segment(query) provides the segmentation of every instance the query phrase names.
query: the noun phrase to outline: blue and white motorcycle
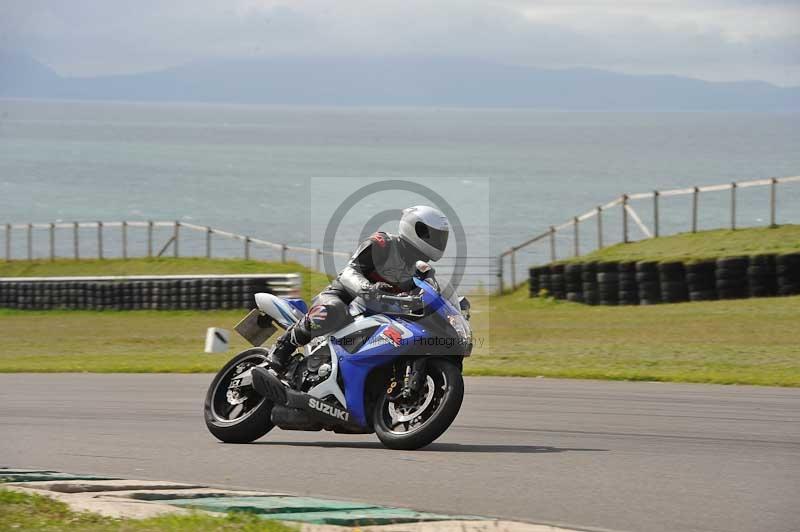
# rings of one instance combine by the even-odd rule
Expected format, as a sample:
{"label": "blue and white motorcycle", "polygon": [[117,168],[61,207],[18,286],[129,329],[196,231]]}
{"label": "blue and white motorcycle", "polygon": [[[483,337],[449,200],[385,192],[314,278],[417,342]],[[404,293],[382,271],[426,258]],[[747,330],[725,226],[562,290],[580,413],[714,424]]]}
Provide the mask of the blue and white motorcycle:
{"label": "blue and white motorcycle", "polygon": [[469,323],[469,303],[466,298],[446,297],[431,283],[414,278],[416,289],[408,295],[382,295],[375,304],[366,305],[358,297],[350,306],[351,321],[338,331],[316,339],[293,358],[284,371],[277,374],[266,362],[268,350],[259,346],[280,327],[285,329],[304,316],[307,308],[305,302],[262,293],[256,295],[257,307],[235,328],[256,347],[238,354],[221,369],[210,385],[205,400],[205,421],[210,432],[224,443],[248,443],[260,438],[276,426],[283,429],[311,431],[330,430],[338,433],[359,434],[375,433],[386,448],[411,450],[426,446],[443,434],[457,416],[462,403],[464,388],[462,375],[463,359],[472,353],[472,335]]}

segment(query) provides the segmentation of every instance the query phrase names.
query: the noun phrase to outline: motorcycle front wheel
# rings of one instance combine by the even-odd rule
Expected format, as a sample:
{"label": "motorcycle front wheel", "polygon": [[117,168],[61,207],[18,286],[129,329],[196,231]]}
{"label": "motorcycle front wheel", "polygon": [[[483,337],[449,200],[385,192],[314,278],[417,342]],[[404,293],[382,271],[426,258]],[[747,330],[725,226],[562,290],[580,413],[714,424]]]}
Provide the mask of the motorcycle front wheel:
{"label": "motorcycle front wheel", "polygon": [[413,450],[421,448],[431,443],[444,433],[457,416],[463,400],[464,384],[460,369],[454,363],[444,359],[433,359],[427,362],[427,374],[426,381],[416,397],[404,398],[391,402],[386,394],[382,394],[375,407],[373,414],[374,429],[381,442],[388,448],[402,450]]}
{"label": "motorcycle front wheel", "polygon": [[229,390],[230,382],[245,371],[263,362],[268,354],[267,349],[255,348],[242,352],[229,361],[217,374],[209,386],[205,399],[204,410],[205,421],[208,429],[216,438],[227,443],[249,443],[263,436],[274,427],[270,418],[273,404],[264,398],[251,388]]}

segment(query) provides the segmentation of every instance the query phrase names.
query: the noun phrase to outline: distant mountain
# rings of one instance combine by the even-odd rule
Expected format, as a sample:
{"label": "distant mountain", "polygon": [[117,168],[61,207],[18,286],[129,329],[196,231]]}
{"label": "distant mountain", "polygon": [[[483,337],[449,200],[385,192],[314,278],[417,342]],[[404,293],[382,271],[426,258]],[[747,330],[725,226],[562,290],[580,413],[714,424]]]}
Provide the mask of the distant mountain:
{"label": "distant mountain", "polygon": [[0,96],[14,97],[246,103],[314,105],[517,107],[575,110],[749,110],[753,111],[800,110],[800,87],[782,88],[763,82],[710,82],[668,75],[636,76],[591,69],[542,69],[457,57],[284,57],[205,61],[157,71],[130,75],[83,78],[62,77],[29,57],[0,53]]}
{"label": "distant mountain", "polygon": [[31,97],[45,97],[52,93],[54,88],[62,83],[62,79],[53,71],[35,60],[28,56],[0,51],[0,96],[9,95]]}

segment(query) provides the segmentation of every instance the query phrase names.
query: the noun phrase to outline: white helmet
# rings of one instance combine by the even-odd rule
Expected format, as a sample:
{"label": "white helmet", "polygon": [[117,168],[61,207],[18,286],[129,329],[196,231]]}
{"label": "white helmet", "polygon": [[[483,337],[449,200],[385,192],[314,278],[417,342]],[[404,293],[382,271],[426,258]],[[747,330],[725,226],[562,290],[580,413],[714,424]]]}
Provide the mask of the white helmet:
{"label": "white helmet", "polygon": [[399,233],[402,238],[421,252],[431,261],[438,261],[442,256],[447,244],[449,229],[449,223],[447,218],[440,210],[427,206],[415,206],[403,210],[399,226]]}

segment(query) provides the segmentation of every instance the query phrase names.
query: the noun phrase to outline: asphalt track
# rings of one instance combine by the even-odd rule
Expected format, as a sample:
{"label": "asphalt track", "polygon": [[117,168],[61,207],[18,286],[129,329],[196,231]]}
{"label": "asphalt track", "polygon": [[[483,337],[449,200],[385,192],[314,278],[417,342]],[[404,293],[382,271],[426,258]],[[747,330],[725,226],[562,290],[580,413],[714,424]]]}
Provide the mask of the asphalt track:
{"label": "asphalt track", "polygon": [[206,431],[200,410],[210,375],[0,374],[0,466],[50,469],[133,478],[170,480],[333,497],[449,513],[478,514],[579,527],[633,531],[795,531],[800,529],[800,389],[530,379],[471,378],[466,381],[467,396],[461,413],[447,434],[423,452],[385,451],[374,437],[275,431],[253,445],[227,445],[216,442]]}

